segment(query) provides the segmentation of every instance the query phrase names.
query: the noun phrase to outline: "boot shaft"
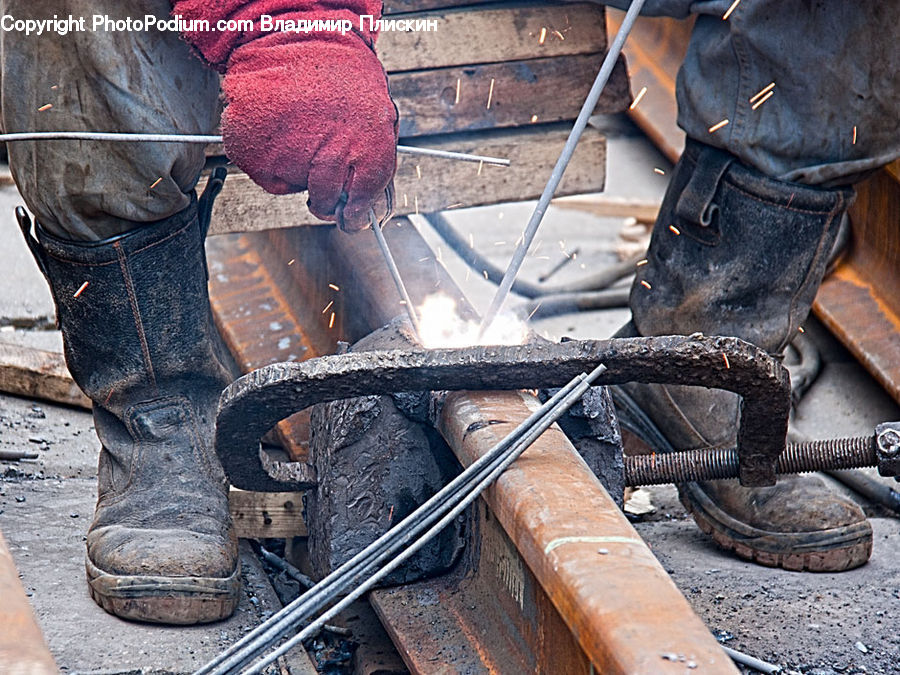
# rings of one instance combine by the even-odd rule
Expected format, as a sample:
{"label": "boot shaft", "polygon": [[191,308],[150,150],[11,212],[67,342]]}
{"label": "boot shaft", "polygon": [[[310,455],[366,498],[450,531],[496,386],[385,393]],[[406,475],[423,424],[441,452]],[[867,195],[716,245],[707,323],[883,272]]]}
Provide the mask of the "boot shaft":
{"label": "boot shaft", "polygon": [[636,326],[642,335],[705,333],[740,337],[774,354],[780,353],[805,319],[824,274],[843,214],[853,200],[853,189],[825,190],[771,179],[743,165],[726,152],[690,140],[675,169],[652,234],[647,265],[639,266],[630,302]]}

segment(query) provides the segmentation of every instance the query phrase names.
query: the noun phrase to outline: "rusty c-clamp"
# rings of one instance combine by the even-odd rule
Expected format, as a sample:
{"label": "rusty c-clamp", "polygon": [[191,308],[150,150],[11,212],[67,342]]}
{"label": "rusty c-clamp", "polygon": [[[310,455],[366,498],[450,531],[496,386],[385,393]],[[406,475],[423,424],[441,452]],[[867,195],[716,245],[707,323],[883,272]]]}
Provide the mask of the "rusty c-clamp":
{"label": "rusty c-clamp", "polygon": [[776,461],[784,449],[790,405],[790,383],[787,369],[765,352],[735,337],[672,336],[503,346],[483,346],[461,349],[358,352],[266,366],[239,378],[223,392],[219,404],[215,447],[229,480],[238,488],[259,491],[297,490],[309,486],[297,483],[297,463],[273,461],[261,453],[260,440],[277,422],[314,404],[352,397],[412,391],[507,390],[557,387],[603,363],[607,368],[597,384],[639,382],[704,386],[732,391],[742,396],[738,448],[741,483],[750,486],[774,485]]}

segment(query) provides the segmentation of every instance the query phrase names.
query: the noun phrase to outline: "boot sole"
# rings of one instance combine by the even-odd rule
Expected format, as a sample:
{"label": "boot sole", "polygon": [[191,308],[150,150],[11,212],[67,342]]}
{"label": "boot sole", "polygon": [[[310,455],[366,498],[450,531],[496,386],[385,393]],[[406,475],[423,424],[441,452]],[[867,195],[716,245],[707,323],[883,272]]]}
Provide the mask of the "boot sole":
{"label": "boot sole", "polygon": [[234,573],[226,578],[113,575],[101,570],[86,558],[86,570],[90,594],[94,601],[109,613],[124,619],[146,622],[181,625],[216,622],[230,617],[236,609],[240,596],[241,584],[240,563]]}
{"label": "boot sole", "polygon": [[692,516],[701,530],[712,538],[720,547],[733,552],[739,557],[764,566],[780,568],[791,571],[826,572],[839,572],[859,567],[867,562],[872,552],[873,538],[871,525],[866,521],[827,530],[788,534],[757,529],[735,519],[719,508],[702,490],[695,482],[678,486],[679,500]]}

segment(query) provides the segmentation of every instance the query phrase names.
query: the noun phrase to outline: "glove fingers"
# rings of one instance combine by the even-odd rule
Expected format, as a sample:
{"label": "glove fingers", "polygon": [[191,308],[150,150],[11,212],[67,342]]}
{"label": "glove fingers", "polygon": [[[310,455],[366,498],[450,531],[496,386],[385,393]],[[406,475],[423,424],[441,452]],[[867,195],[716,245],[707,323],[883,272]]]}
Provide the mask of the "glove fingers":
{"label": "glove fingers", "polygon": [[369,209],[374,209],[377,219],[382,220],[387,216],[392,206],[390,197],[391,191],[393,170],[383,171],[376,168],[365,171],[358,170],[353,172],[346,190],[348,196],[341,214],[342,228],[348,231],[354,231],[365,229],[369,223]]}
{"label": "glove fingers", "polygon": [[341,201],[343,188],[348,179],[349,169],[344,159],[335,159],[330,161],[317,162],[311,167],[308,179],[309,207],[311,212],[320,219],[332,221],[336,219],[338,206]]}

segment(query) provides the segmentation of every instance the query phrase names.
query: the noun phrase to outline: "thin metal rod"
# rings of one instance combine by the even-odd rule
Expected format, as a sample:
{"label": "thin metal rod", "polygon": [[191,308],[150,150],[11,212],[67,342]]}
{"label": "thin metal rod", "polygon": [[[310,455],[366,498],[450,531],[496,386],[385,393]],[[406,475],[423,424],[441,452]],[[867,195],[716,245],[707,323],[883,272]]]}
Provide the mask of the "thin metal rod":
{"label": "thin metal rod", "polygon": [[[219,143],[223,142],[223,137],[218,135],[139,133],[58,131],[47,132],[24,132],[0,134],[0,142],[38,141],[55,140],[72,140],[126,142],[196,143],[204,144]],[[501,166],[510,166],[510,160],[508,159],[405,145],[397,145],[397,151],[406,154],[423,155],[440,158]]]}
{"label": "thin metal rod", "polygon": [[355,578],[373,564],[385,559],[397,549],[396,543],[406,534],[414,536],[433,523],[443,506],[451,506],[455,497],[493,465],[497,458],[521,438],[570,393],[586,376],[580,375],[571,381],[512,431],[506,437],[392,529],[319,582],[316,587],[285,607],[199,669],[195,675],[210,673],[221,674],[231,672],[259,654],[265,647],[281,637],[299,621],[307,617],[323,601],[327,602],[330,595],[339,591],[350,580]]}
{"label": "thin metal rod", "polygon": [[370,210],[370,224],[394,282],[400,295],[403,300],[414,331],[417,338],[421,341],[420,334],[421,336],[419,321],[416,312],[392,254],[384,236],[381,225],[375,216],[373,211]]}
{"label": "thin metal rod", "polygon": [[740,664],[754,669],[768,675],[775,675],[782,672],[783,669],[779,666],[766,662],[723,645],[720,646],[732,660]]}
{"label": "thin metal rod", "polygon": [[483,336],[498,314],[510,291],[545,214],[597,103],[617,61],[625,42],[643,5],[646,0],[633,0],[616,35],[570,133],[563,149],[526,227],[521,243],[514,253],[504,276],[482,321],[479,336]]}
{"label": "thin metal rod", "polygon": [[318,632],[326,621],[345,609],[382,579],[407,560],[455,519],[486,489],[554,423],[584,395],[595,379],[607,369],[602,363],[588,375],[584,376],[574,389],[568,394],[495,463],[486,476],[481,479],[465,496],[460,502],[423,535],[408,547],[399,555],[357,587],[342,600],[314,621],[302,631],[281,645],[246,671],[251,675],[259,673],[267,666],[300,642]]}

